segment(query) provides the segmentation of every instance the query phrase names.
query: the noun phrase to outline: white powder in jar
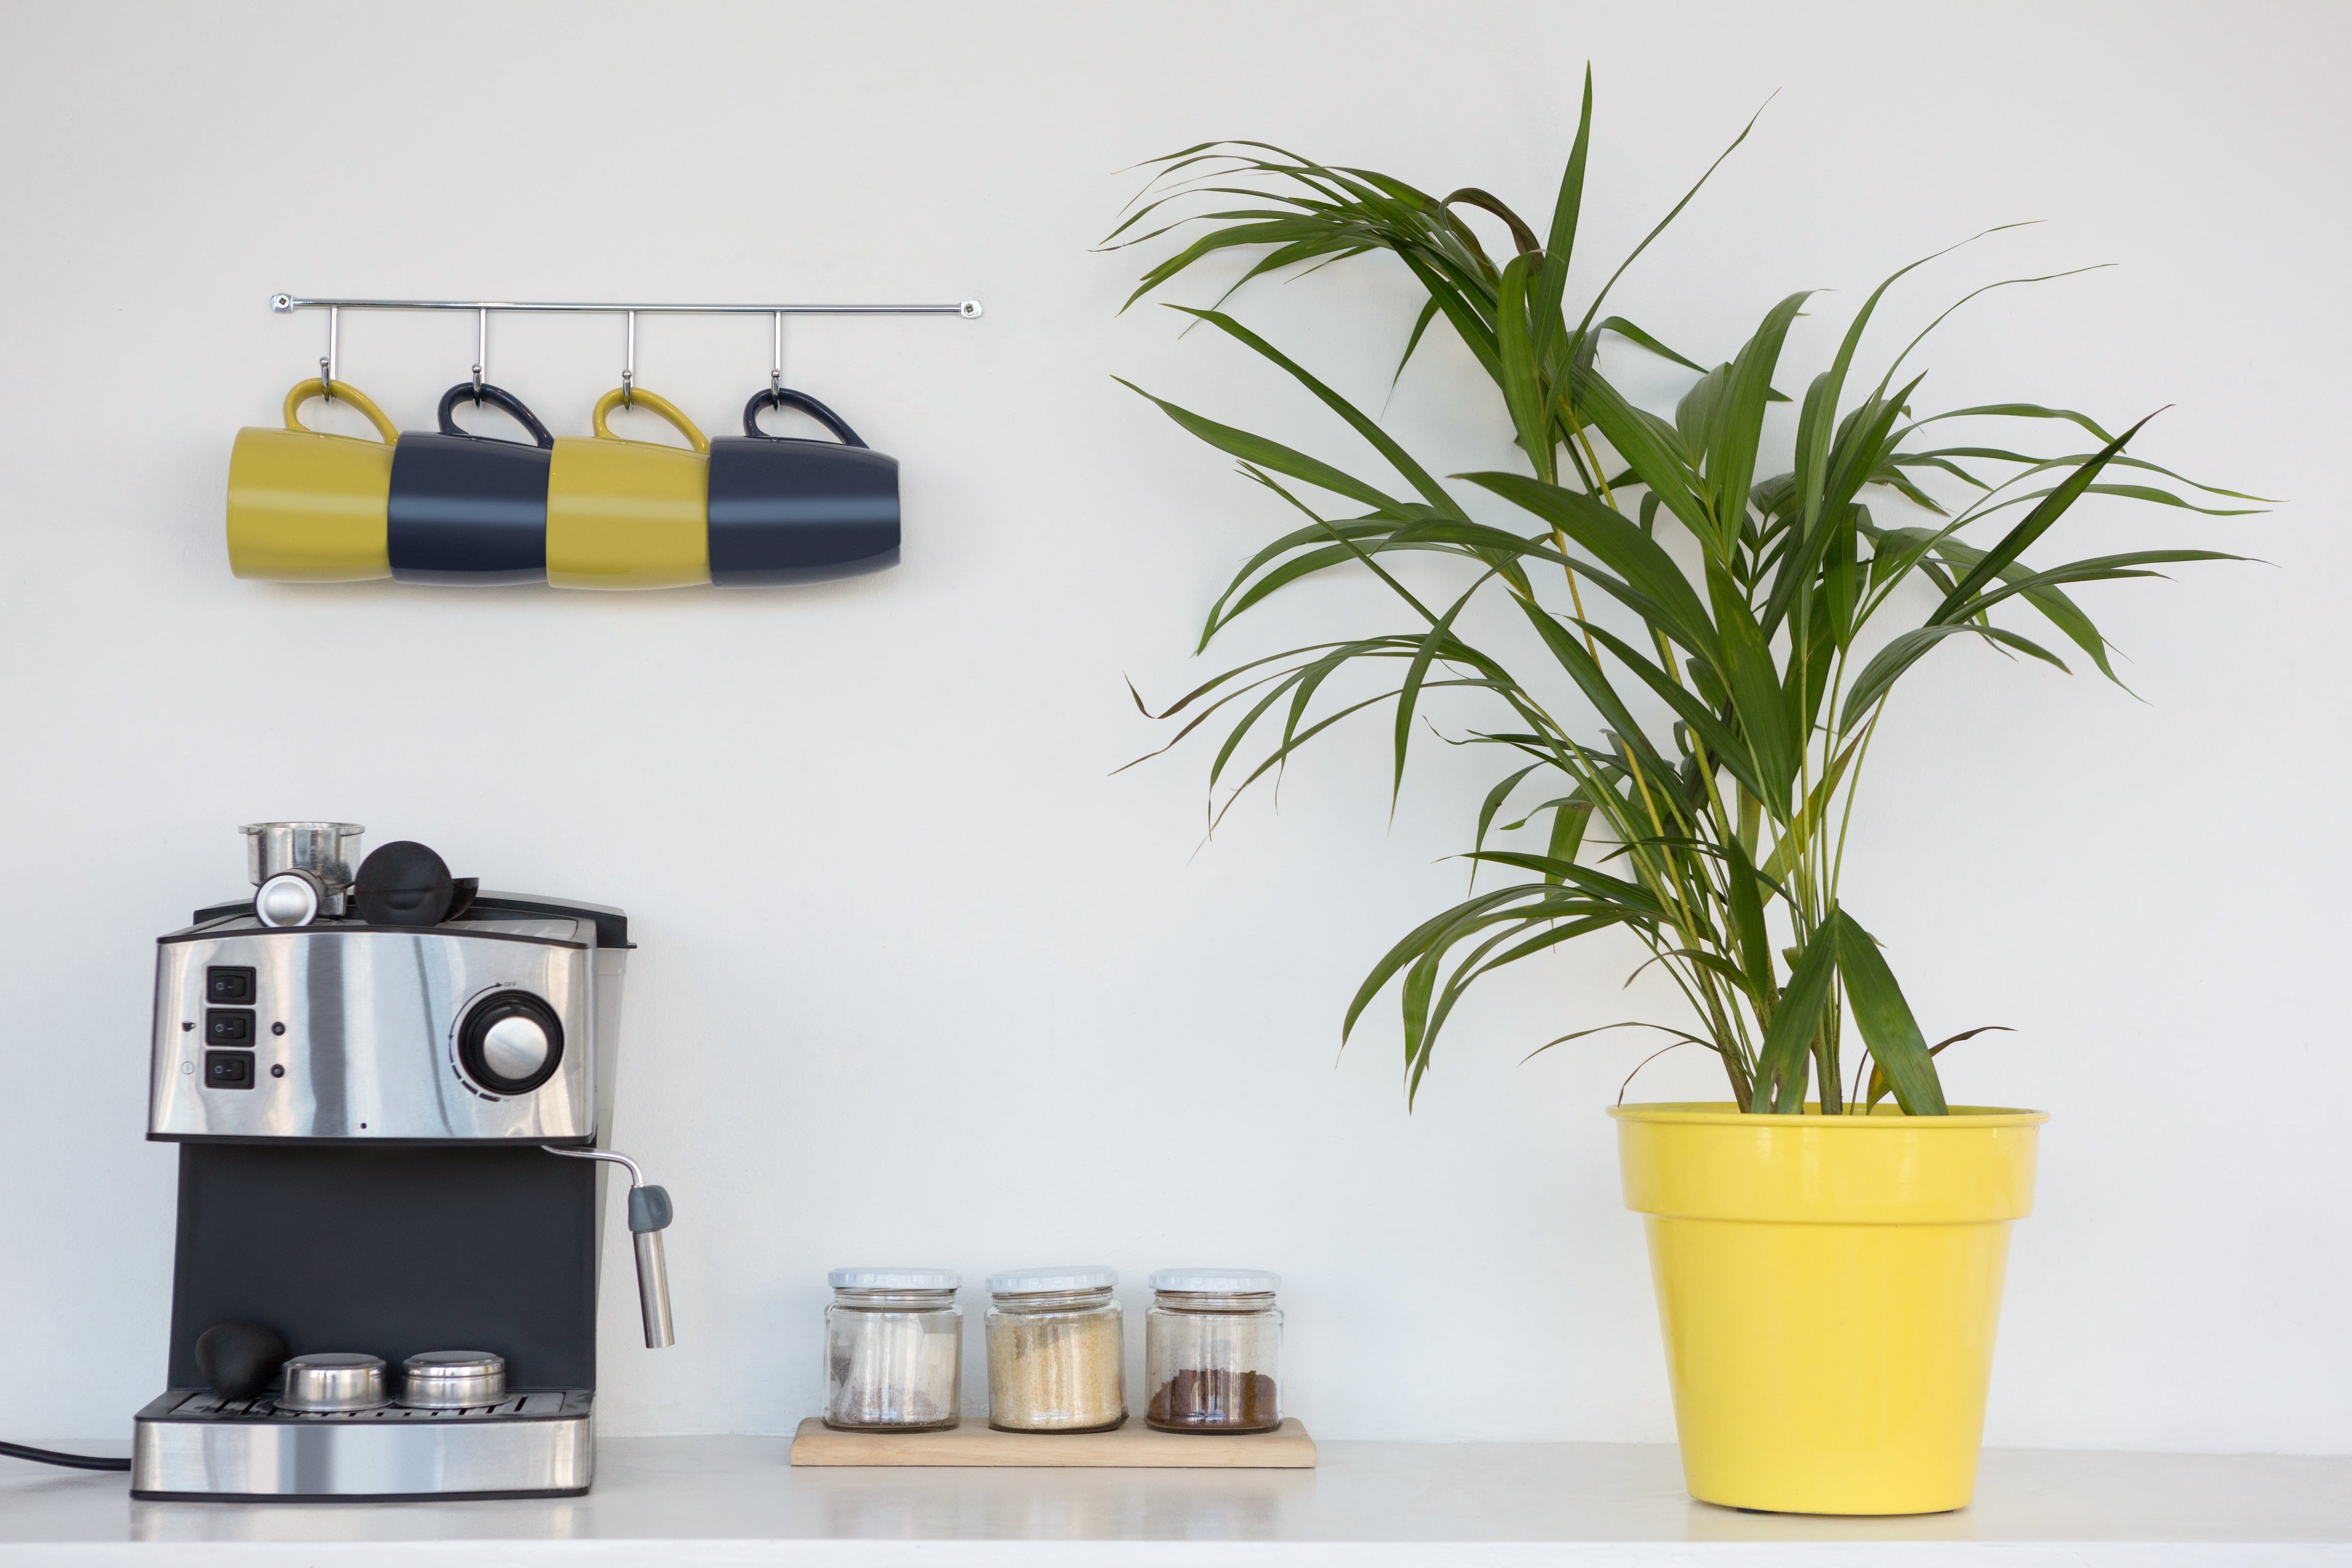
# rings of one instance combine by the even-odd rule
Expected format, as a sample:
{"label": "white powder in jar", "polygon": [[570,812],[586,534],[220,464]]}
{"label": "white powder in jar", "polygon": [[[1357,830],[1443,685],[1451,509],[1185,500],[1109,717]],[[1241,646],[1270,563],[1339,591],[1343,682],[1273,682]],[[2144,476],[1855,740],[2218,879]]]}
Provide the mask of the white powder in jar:
{"label": "white powder in jar", "polygon": [[861,1427],[934,1426],[954,1422],[959,1413],[961,1319],[951,1314],[858,1311],[841,1314],[848,1321],[833,1335],[828,1356],[827,1424],[838,1426]]}

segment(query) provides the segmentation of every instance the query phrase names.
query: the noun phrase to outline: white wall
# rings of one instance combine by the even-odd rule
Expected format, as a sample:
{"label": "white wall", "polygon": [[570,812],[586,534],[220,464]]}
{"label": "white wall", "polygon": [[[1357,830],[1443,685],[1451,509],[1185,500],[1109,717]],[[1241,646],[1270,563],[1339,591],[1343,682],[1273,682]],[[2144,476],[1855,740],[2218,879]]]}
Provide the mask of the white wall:
{"label": "white wall", "polygon": [[[1622,308],[1687,351],[1720,358],[1789,289],[1836,288],[1791,350],[1809,371],[1861,292],[1895,266],[1994,222],[2049,218],[1944,263],[1895,302],[1907,324],[1977,281],[2109,259],[2121,268],[1979,301],[1932,349],[1938,405],[2021,395],[2122,419],[2171,403],[2139,450],[2294,505],[2220,523],[2087,510],[2078,542],[2214,541],[2270,562],[2090,592],[2141,695],[1951,648],[1909,683],[1881,741],[1848,883],[1932,1029],[2011,1024],[1948,1058],[1955,1098],[2050,1108],[2041,1212],[2019,1228],[1990,1436],[2003,1444],[2352,1452],[2340,1110],[2352,1084],[2336,994],[2347,844],[2341,493],[2346,13],[2335,5],[463,5],[9,6],[0,76],[9,122],[0,256],[4,885],[0,1436],[111,1436],[160,1385],[169,1286],[173,1152],[142,1141],[151,939],[240,885],[239,822],[331,815],[438,847],[459,874],[625,905],[636,922],[616,1138],[673,1189],[677,1349],[636,1350],[622,1247],[607,1281],[605,1429],[782,1431],[814,1407],[824,1267],[903,1258],[983,1270],[1056,1258],[1269,1265],[1286,1274],[1294,1407],[1328,1437],[1667,1438],[1671,1426],[1637,1223],[1619,1207],[1605,1104],[1645,1045],[1623,1036],[1514,1064],[1551,1034],[1668,1007],[1605,945],[1528,966],[1466,1008],[1412,1117],[1398,1092],[1393,1018],[1335,1060],[1338,1012],[1375,954],[1455,891],[1481,760],[1430,755],[1388,824],[1380,721],[1324,748],[1199,852],[1203,750],[1109,777],[1158,739],[1120,683],[1164,697],[1205,671],[1185,650],[1222,579],[1283,517],[1110,375],[1357,461],[1362,451],[1234,347],[1118,306],[1137,264],[1088,253],[1137,182],[1121,165],[1212,135],[1245,135],[1545,209],[1590,57],[1601,93],[1584,258],[1614,259],[1776,89],[1756,135],[1622,289]],[[324,322],[266,311],[274,289],[360,295],[986,300],[985,320],[796,322],[788,368],[904,463],[908,548],[897,572],[800,593],[619,595],[257,585],[227,574],[220,515],[229,443],[314,364]],[[1415,300],[1392,264],[1368,261],[1242,297],[1244,316],[1373,404]],[[719,429],[766,375],[765,322],[647,322],[640,379]],[[347,321],[341,369],[412,428],[473,357],[470,318]],[[568,431],[618,374],[616,325],[499,321],[491,370]],[[1492,389],[1449,344],[1408,376],[1391,426],[1449,468],[1507,462]],[[1376,625],[1372,595],[1335,583],[1273,611],[1236,653]],[[1713,1095],[1706,1062],[1668,1058],[1638,1094]]]}

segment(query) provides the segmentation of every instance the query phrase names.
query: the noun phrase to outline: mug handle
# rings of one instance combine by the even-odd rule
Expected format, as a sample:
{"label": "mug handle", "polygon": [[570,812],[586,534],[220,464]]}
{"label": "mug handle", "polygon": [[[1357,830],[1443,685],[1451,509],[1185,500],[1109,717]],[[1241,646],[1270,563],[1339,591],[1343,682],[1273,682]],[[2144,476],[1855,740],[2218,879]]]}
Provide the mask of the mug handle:
{"label": "mug handle", "polygon": [[809,395],[787,388],[768,388],[756,393],[744,408],[743,422],[745,436],[758,439],[777,440],[795,438],[772,436],[758,428],[757,416],[767,408],[794,407],[813,417],[835,435],[845,445],[864,449],[867,446],[841,417],[823,403]]}
{"label": "mug handle", "polygon": [[[685,413],[663,397],[641,389],[635,389],[630,395],[634,405],[643,405],[667,421],[687,437],[697,453],[709,456],[709,442]],[[617,441],[626,439],[612,434],[607,424],[609,413],[622,405],[624,388],[614,388],[601,397],[594,406],[592,420],[594,437],[599,439]]]}
{"label": "mug handle", "polygon": [[478,404],[488,404],[506,413],[525,429],[538,447],[551,448],[555,440],[541,421],[513,395],[495,385],[485,384],[478,390],[470,381],[451,387],[441,399],[436,418],[442,435],[520,445],[506,438],[477,436],[457,426],[453,411],[460,401],[469,399]]}
{"label": "mug handle", "polygon": [[298,414],[300,405],[310,398],[329,395],[347,401],[368,419],[386,444],[395,443],[399,433],[393,424],[371,400],[355,389],[339,381],[328,382],[317,377],[295,384],[287,395],[283,411],[285,427],[291,431],[317,434],[300,423]]}

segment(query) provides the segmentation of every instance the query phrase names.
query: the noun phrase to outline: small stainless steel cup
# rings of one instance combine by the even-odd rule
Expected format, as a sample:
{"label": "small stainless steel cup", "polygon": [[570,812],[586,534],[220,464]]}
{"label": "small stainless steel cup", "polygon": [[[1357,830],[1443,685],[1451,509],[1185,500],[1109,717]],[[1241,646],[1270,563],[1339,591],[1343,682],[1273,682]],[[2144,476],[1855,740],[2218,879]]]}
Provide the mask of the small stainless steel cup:
{"label": "small stainless steel cup", "polygon": [[357,847],[365,833],[361,824],[293,821],[245,825],[240,831],[246,836],[248,879],[257,888],[281,873],[291,870],[306,871],[318,879],[325,892],[321,913],[341,915],[345,895],[353,881]]}
{"label": "small stainless steel cup", "polygon": [[316,1352],[292,1358],[284,1363],[284,1389],[276,1401],[280,1409],[295,1411],[342,1411],[373,1408],[388,1404],[385,1384],[385,1363],[381,1357],[359,1352]]}
{"label": "small stainless steel cup", "polygon": [[454,1409],[499,1404],[505,1396],[506,1371],[504,1358],[492,1352],[474,1351],[421,1352],[404,1360],[404,1391],[399,1403],[411,1408]]}

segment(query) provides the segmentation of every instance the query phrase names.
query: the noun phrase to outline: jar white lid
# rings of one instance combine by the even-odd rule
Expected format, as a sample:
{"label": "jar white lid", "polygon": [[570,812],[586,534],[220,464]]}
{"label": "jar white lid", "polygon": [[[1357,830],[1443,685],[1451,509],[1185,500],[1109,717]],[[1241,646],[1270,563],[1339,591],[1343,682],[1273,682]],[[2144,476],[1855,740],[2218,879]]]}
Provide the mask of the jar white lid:
{"label": "jar white lid", "polygon": [[1053,1266],[1000,1272],[988,1276],[987,1288],[992,1295],[1012,1295],[1061,1292],[1113,1288],[1118,1282],[1118,1274],[1115,1268],[1098,1266]]}
{"label": "jar white lid", "polygon": [[938,1268],[847,1268],[832,1269],[827,1276],[829,1286],[838,1289],[899,1290],[953,1290],[961,1286],[961,1275],[958,1271]]}
{"label": "jar white lid", "polygon": [[1157,1270],[1149,1277],[1153,1290],[1213,1294],[1271,1294],[1280,1288],[1280,1276],[1266,1270],[1195,1268]]}

